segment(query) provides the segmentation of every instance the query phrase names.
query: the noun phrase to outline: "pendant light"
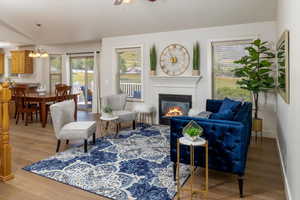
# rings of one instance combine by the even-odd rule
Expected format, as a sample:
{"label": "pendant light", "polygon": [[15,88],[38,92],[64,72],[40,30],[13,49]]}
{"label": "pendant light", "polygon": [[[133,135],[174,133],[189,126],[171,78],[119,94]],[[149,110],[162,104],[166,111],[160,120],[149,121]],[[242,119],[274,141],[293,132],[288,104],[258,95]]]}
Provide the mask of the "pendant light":
{"label": "pendant light", "polygon": [[[36,58],[45,58],[49,57],[49,54],[44,50],[40,48],[36,48],[35,50],[29,53],[29,57]],[[43,24],[36,24],[37,28],[38,26],[39,31],[39,33],[42,25]]]}

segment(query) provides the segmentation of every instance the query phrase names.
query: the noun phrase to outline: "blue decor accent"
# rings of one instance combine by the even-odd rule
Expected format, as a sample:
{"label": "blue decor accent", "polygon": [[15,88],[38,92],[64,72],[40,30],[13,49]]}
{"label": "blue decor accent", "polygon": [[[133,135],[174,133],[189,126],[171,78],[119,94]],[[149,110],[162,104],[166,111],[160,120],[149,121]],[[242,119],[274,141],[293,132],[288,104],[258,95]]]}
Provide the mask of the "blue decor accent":
{"label": "blue decor accent", "polygon": [[[46,159],[25,167],[24,170],[31,172],[80,189],[116,200],[125,200],[129,199],[144,200],[170,200],[176,195],[176,188],[173,176],[172,163],[170,159],[170,131],[168,127],[156,126],[142,126],[135,130],[125,131],[121,131],[117,139],[110,136],[96,140],[96,145],[91,145],[88,153],[83,153],[81,147],[75,147]],[[181,165],[181,183],[184,183],[189,175],[188,165]]]}
{"label": "blue decor accent", "polygon": [[210,116],[210,119],[214,119],[225,120],[232,120],[232,119],[234,115],[234,114],[231,109],[227,109],[221,112],[216,113],[212,113]]}
{"label": "blue decor accent", "polygon": [[223,101],[221,107],[220,107],[218,112],[221,113],[222,113],[229,109],[232,110],[233,113],[235,113],[241,104],[241,102],[240,101],[236,101],[228,98],[226,97]]}

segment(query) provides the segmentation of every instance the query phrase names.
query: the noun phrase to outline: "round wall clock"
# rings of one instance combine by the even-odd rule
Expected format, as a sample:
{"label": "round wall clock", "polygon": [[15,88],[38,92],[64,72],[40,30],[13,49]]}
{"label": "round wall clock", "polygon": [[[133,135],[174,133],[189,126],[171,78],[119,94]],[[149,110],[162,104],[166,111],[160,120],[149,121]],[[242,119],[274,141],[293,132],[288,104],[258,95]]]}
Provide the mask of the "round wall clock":
{"label": "round wall clock", "polygon": [[160,59],[160,64],[162,71],[168,75],[173,76],[177,76],[183,74],[187,69],[189,65],[190,61],[190,57],[188,52],[186,48],[183,46],[179,44],[171,44],[165,48],[161,54]]}

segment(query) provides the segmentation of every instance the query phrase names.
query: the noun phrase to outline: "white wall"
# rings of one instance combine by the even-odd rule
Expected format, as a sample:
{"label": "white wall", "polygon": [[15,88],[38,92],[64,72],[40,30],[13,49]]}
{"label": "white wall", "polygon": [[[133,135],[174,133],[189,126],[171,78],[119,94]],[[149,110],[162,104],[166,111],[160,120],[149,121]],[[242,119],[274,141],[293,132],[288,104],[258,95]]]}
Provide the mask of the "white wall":
{"label": "white wall", "polygon": [[[149,77],[149,49],[154,43],[156,46],[159,55],[163,48],[172,43],[178,43],[184,45],[192,56],[192,47],[195,42],[199,41],[201,48],[201,73],[203,77],[198,86],[199,98],[196,100],[199,101],[199,109],[204,111],[206,99],[211,98],[211,71],[210,42],[216,40],[246,39],[260,37],[262,40],[275,41],[276,37],[276,22],[264,22],[262,23],[257,23],[207,28],[157,33],[117,37],[105,38],[102,39],[101,68],[101,86],[102,96],[116,93],[116,82],[117,68],[115,48],[122,47],[141,45],[143,46],[144,80],[144,99],[146,104],[153,104],[153,101],[156,101],[153,95],[152,81]],[[269,118],[266,121],[265,129],[266,135],[272,136],[272,134],[276,133],[276,118],[274,114],[275,101],[269,100],[272,103],[271,110],[262,115],[268,115]],[[186,75],[191,75],[191,66],[185,74]]]}
{"label": "white wall", "polygon": [[300,15],[300,1],[296,0],[278,0],[278,30],[277,37],[279,38],[283,31],[286,30],[290,30],[290,105],[286,104],[278,94],[278,139],[283,160],[285,173],[286,177],[285,177],[288,184],[287,192],[290,199],[296,200],[300,199],[300,175],[299,171],[300,165],[300,151],[299,147],[300,141],[300,136],[299,132],[300,128],[299,118],[300,108],[300,92],[299,88],[300,82],[300,63],[299,59],[300,47],[300,25],[299,21]]}

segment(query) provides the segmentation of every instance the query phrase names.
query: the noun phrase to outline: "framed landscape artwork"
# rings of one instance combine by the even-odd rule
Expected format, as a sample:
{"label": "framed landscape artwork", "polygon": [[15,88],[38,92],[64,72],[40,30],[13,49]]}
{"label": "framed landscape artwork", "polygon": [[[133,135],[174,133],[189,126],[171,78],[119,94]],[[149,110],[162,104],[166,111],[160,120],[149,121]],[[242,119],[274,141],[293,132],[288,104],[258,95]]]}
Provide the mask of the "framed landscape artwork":
{"label": "framed landscape artwork", "polygon": [[290,88],[289,83],[290,83],[289,78],[289,32],[285,31],[280,38],[278,42],[276,47],[277,51],[277,89],[279,93],[287,104],[289,104],[290,98],[290,91],[289,93]]}

